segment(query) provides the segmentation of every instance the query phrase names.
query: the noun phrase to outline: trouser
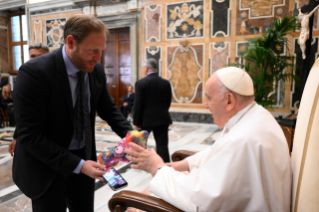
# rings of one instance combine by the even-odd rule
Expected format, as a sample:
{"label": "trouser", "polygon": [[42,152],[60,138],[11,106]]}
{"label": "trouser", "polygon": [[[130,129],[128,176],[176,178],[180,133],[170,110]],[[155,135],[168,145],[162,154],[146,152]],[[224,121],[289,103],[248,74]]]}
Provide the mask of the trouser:
{"label": "trouser", "polygon": [[168,147],[168,131],[169,125],[163,125],[165,126],[161,126],[149,128],[142,128],[145,130],[149,132],[150,134],[153,130],[154,137],[156,142],[156,151],[159,156],[161,156],[164,162],[170,162],[170,159]]}
{"label": "trouser", "polygon": [[120,107],[119,105],[119,110],[121,111],[125,118],[127,118],[128,114],[129,111],[130,113],[130,106],[129,105],[123,106],[125,105],[121,105]]}
{"label": "trouser", "polygon": [[9,118],[9,126],[14,127],[16,125],[14,111],[14,107],[9,107],[8,106],[7,111]]}
{"label": "trouser", "polygon": [[[73,174],[66,178],[65,178],[60,175],[57,176],[54,181],[48,189],[43,195],[36,199],[32,199],[32,206],[33,212],[65,212],[68,206],[69,212],[79,212],[83,211],[88,212],[94,212],[94,196],[95,180],[83,174]],[[80,150],[76,150],[70,151],[81,158],[85,158],[85,148]]]}

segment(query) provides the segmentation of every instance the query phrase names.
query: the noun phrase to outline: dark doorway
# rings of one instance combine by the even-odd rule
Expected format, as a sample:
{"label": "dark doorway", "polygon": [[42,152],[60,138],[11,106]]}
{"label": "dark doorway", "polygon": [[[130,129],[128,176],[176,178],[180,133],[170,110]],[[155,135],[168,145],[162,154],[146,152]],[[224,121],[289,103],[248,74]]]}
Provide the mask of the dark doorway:
{"label": "dark doorway", "polygon": [[102,63],[104,67],[107,79],[107,86],[111,96],[114,100],[115,104],[118,106],[123,104],[124,95],[127,93],[127,89],[131,82],[131,66],[130,43],[130,32],[129,28],[122,28],[118,29],[111,29],[108,38],[107,36],[106,48],[103,52],[102,57]]}

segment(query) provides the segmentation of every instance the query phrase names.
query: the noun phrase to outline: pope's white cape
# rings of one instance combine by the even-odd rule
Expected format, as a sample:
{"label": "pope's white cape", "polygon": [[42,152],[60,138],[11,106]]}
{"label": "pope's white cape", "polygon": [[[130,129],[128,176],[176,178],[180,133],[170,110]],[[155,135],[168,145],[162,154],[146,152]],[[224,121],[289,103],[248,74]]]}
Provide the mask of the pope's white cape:
{"label": "pope's white cape", "polygon": [[233,211],[266,212],[270,211],[277,212],[288,212],[290,208],[291,176],[290,159],[287,143],[284,135],[280,127],[270,113],[262,107],[253,103],[237,113],[227,122],[221,135],[214,144],[203,151],[187,158],[191,172],[187,175],[178,172],[168,167],[164,167],[155,175],[150,184],[150,191],[161,198],[175,206],[185,211]]}

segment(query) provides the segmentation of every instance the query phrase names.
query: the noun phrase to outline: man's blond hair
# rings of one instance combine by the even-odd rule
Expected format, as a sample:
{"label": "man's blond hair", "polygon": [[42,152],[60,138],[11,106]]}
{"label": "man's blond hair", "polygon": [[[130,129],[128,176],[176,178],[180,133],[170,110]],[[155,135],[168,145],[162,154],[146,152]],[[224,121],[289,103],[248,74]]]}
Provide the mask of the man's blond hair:
{"label": "man's blond hair", "polygon": [[66,44],[67,37],[71,34],[77,43],[81,43],[90,33],[95,32],[104,32],[108,37],[109,32],[107,27],[97,18],[91,15],[83,14],[78,14],[69,18],[65,25],[64,32],[64,41]]}

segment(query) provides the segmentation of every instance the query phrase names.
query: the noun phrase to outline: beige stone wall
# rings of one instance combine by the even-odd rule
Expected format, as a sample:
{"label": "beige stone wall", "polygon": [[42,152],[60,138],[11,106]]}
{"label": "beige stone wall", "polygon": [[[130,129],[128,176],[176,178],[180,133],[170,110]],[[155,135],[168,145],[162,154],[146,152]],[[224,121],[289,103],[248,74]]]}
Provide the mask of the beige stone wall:
{"label": "beige stone wall", "polygon": [[[270,28],[273,28],[273,22],[275,18],[282,18],[295,8],[296,2],[298,7],[308,3],[307,1],[299,0],[261,0],[257,1],[245,0],[226,0],[222,1],[212,0],[195,1],[163,0],[143,1],[141,36],[142,50],[142,56],[141,61],[151,57],[159,61],[161,76],[171,82],[173,89],[173,99],[172,110],[177,111],[181,109],[190,111],[196,109],[204,111],[204,84],[212,73],[230,62],[240,62],[241,50],[247,47],[246,39],[259,36]],[[276,112],[286,112],[290,111],[291,98],[291,82],[287,81],[284,84],[278,85],[274,88],[274,95],[278,97],[279,103],[269,110]],[[298,31],[292,36],[288,38],[291,42],[289,51],[297,56],[295,40],[299,35]],[[318,37],[318,15],[316,11],[314,25],[315,30],[313,35]],[[186,49],[181,45],[186,42]]]}

